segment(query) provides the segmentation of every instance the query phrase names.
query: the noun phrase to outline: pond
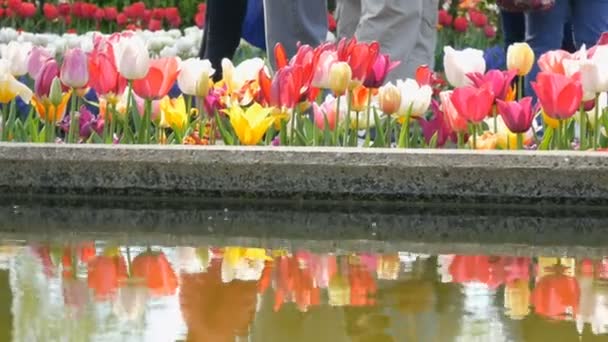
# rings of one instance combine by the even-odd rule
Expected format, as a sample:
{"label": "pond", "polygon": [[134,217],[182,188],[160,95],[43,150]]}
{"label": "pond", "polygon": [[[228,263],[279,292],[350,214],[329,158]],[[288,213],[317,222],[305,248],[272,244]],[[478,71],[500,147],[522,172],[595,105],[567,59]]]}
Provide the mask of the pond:
{"label": "pond", "polygon": [[608,339],[608,247],[603,236],[608,219],[605,208],[554,207],[550,208],[465,206],[454,204],[437,204],[341,203],[218,200],[214,199],[89,199],[56,197],[34,198],[0,198],[0,341],[380,341],[597,341]]}

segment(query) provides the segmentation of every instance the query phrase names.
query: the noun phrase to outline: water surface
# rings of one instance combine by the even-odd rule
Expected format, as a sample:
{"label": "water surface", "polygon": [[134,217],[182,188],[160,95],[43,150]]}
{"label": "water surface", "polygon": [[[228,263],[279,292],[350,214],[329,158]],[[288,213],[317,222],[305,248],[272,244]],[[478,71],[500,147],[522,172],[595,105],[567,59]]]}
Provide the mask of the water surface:
{"label": "water surface", "polygon": [[0,341],[365,341],[602,341],[608,339],[608,258],[603,229],[607,222],[602,210],[585,208],[503,209],[434,206],[394,207],[389,205],[361,207],[335,203],[286,205],[274,203],[206,202],[93,201],[42,199],[36,201],[8,199],[0,203]]}

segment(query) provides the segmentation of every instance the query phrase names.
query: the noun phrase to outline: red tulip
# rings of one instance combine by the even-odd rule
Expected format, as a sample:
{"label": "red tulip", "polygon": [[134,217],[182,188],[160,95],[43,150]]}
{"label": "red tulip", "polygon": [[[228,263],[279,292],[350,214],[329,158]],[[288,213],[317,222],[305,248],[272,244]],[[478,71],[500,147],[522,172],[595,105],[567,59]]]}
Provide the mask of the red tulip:
{"label": "red tulip", "polygon": [[270,91],[270,105],[290,109],[294,108],[296,104],[300,102],[300,98],[303,81],[302,67],[297,65],[295,66],[288,65],[281,69],[279,69],[272,80]]}
{"label": "red tulip", "polygon": [[82,6],[82,14],[83,18],[90,19],[94,19],[97,11],[97,7],[95,4],[89,3],[84,3]]}
{"label": "red tulip", "polygon": [[176,81],[179,70],[179,66],[177,58],[173,57],[151,60],[150,68],[147,74],[143,79],[135,80],[133,83],[133,91],[139,96],[146,99],[159,99],[166,96]]}
{"label": "red tulip", "polygon": [[471,10],[469,13],[469,18],[470,16],[471,21],[476,27],[481,28],[485,27],[488,22],[488,20],[487,16],[483,13],[479,11],[475,10]]}
{"label": "red tulip", "polygon": [[166,296],[174,294],[178,286],[177,277],[171,265],[162,252],[157,252],[147,251],[138,255],[133,259],[132,266],[132,276],[135,278],[139,278],[144,279],[147,287],[153,295],[160,296]]}
{"label": "red tulip", "polygon": [[532,97],[526,97],[517,102],[514,101],[510,102],[505,102],[499,99],[497,101],[498,112],[501,116],[505,124],[510,131],[514,133],[526,133],[531,127],[533,119],[532,102]]}
{"label": "red tulip", "polygon": [[123,11],[129,18],[134,19],[139,19],[143,17],[144,16],[144,12],[146,9],[145,3],[141,1],[132,4],[124,9]]}
{"label": "red tulip", "polygon": [[35,4],[27,2],[22,2],[17,12],[19,16],[26,19],[35,16],[37,9],[35,5]]}
{"label": "red tulip", "polygon": [[164,10],[164,12],[165,18],[170,22],[175,20],[176,18],[180,18],[180,13],[178,8],[176,7],[169,7]]}
{"label": "red tulip", "polygon": [[454,29],[458,32],[464,33],[465,32],[468,30],[468,26],[469,24],[468,20],[464,17],[458,17],[454,20],[453,25]]}
{"label": "red tulip", "polygon": [[583,94],[582,86],[580,81],[571,79],[563,75],[553,73],[541,72],[537,75],[537,82],[530,82],[541,104],[543,109],[548,116],[555,119],[567,119],[573,116],[578,110],[582,100]]}
{"label": "red tulip", "polygon": [[83,16],[83,7],[84,3],[81,1],[77,1],[73,3],[72,8],[71,6],[72,15],[77,18],[82,18]]}
{"label": "red tulip", "polygon": [[288,60],[286,52],[283,45],[281,43],[277,43],[274,48],[274,52],[275,60],[277,67],[277,69],[280,69],[288,65]]}
{"label": "red tulip", "polygon": [[104,10],[104,16],[105,20],[109,21],[113,21],[116,20],[118,13],[116,7],[106,7]]}
{"label": "red tulip", "polygon": [[441,108],[447,123],[448,123],[452,131],[457,132],[468,132],[468,126],[466,118],[460,115],[454,106],[452,99],[453,91],[442,91],[439,95],[441,102]]}
{"label": "red tulip", "polygon": [[70,15],[71,11],[71,7],[69,3],[61,3],[57,5],[58,10],[61,16],[65,17]]}
{"label": "red tulip", "polygon": [[54,5],[49,3],[44,3],[43,8],[43,14],[45,18],[46,19],[50,21],[56,20],[59,16],[59,12],[58,8]]}
{"label": "red tulip", "polygon": [[148,30],[153,31],[157,31],[162,29],[162,22],[159,20],[155,19],[151,19],[148,24]]}
{"label": "red tulip", "polygon": [[2,16],[3,18],[5,14],[5,10],[4,8],[0,8],[0,19]]}
{"label": "red tulip", "polygon": [[455,108],[459,114],[461,116],[470,122],[477,124],[482,122],[491,112],[494,101],[494,97],[491,90],[484,88],[466,87],[461,88],[456,88],[451,96],[451,100]]}
{"label": "red tulip", "polygon": [[486,37],[487,38],[492,39],[496,37],[496,28],[492,25],[486,25],[484,28],[484,33]]}
{"label": "red tulip", "polygon": [[195,16],[194,20],[197,27],[202,28],[204,27],[205,23],[205,12],[203,12],[199,11]]}
{"label": "red tulip", "polygon": [[121,26],[123,26],[128,23],[128,18],[126,14],[125,13],[121,13],[117,15],[116,19],[116,23]]}
{"label": "red tulip", "polygon": [[17,11],[18,11],[21,6],[22,2],[22,0],[7,0],[6,3],[8,8],[16,12]]}
{"label": "red tulip", "polygon": [[364,86],[370,88],[378,88],[384,84],[386,79],[387,75],[399,65],[401,61],[390,61],[390,58],[388,54],[378,54],[375,61],[371,65],[371,67],[363,83]]}
{"label": "red tulip", "polygon": [[126,86],[126,81],[119,75],[115,62],[111,43],[105,45],[105,50],[98,47],[89,53],[88,63],[89,79],[89,85],[95,90],[98,95],[105,95],[111,93],[116,95],[121,94]]}
{"label": "red tulip", "polygon": [[451,26],[453,21],[453,17],[450,15],[448,11],[442,9],[442,10],[439,11],[438,16],[438,23],[442,26],[447,27]]}
{"label": "red tulip", "polygon": [[484,75],[480,73],[471,73],[466,76],[472,81],[474,86],[478,88],[485,87],[491,90],[495,98],[503,100],[505,99],[510,88],[511,84],[517,73],[516,71],[510,71],[490,70]]}
{"label": "red tulip", "polygon": [[365,43],[357,42],[356,38],[352,38],[347,42],[343,39],[338,46],[338,60],[347,62],[351,68],[352,74],[352,79],[360,82],[364,82],[369,72],[371,72],[373,66],[380,51],[380,47],[378,42]]}
{"label": "red tulip", "polygon": [[95,10],[94,17],[97,22],[104,20],[105,16],[105,10],[101,8],[98,8]]}
{"label": "red tulip", "polygon": [[159,20],[164,18],[165,16],[165,9],[163,8],[155,8],[153,9],[152,10],[152,18],[155,19]]}
{"label": "red tulip", "polygon": [[181,26],[182,20],[180,16],[175,16],[177,17],[172,17],[172,18],[167,21],[169,21],[169,25],[173,28],[178,28]]}

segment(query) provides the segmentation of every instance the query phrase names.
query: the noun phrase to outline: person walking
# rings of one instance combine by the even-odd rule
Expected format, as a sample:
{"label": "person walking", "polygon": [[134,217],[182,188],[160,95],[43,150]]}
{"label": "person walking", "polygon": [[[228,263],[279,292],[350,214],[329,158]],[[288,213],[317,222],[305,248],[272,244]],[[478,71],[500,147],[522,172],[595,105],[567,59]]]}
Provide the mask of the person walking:
{"label": "person walking", "polygon": [[275,66],[273,50],[277,43],[282,43],[288,56],[292,56],[297,52],[298,43],[316,46],[325,41],[328,29],[327,18],[327,0],[263,0],[263,7],[260,0],[237,0],[233,1],[215,0],[207,0],[207,11],[202,43],[199,56],[204,59],[209,59],[216,72],[213,78],[217,80],[222,79],[221,68],[221,59],[226,58],[232,58],[239,45],[242,36],[247,35],[255,36],[258,34],[245,31],[243,24],[247,15],[263,15],[264,26],[245,27],[245,30],[265,30],[265,46],[271,65]]}
{"label": "person walking", "polygon": [[388,80],[392,81],[409,77],[414,77],[416,69],[421,65],[434,66],[437,32],[438,0],[337,0],[336,5],[337,34],[339,38],[355,36],[360,41],[379,41],[382,52],[389,54],[392,59],[401,61],[400,65],[388,75]]}

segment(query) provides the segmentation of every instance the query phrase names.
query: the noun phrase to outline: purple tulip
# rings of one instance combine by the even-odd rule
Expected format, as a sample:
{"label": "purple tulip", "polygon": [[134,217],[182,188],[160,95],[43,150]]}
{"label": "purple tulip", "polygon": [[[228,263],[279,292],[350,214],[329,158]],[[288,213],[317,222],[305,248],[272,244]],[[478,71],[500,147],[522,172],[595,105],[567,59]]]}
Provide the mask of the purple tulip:
{"label": "purple tulip", "polygon": [[61,67],[60,78],[63,84],[69,87],[77,89],[85,87],[87,85],[89,78],[87,57],[84,51],[79,48],[74,48],[65,52],[63,63]]}
{"label": "purple tulip", "polygon": [[[93,115],[85,106],[81,106],[79,113],[79,136],[83,139],[88,139],[92,134],[94,132],[101,136],[103,134],[104,124],[104,120],[100,117]],[[71,115],[66,115],[60,124],[61,129],[68,134],[70,128],[71,120]]]}
{"label": "purple tulip", "polygon": [[378,54],[370,69],[367,73],[366,77],[363,83],[365,87],[372,88],[378,88],[384,84],[386,79],[387,75],[399,65],[401,61],[390,61],[389,55],[385,54]]}
{"label": "purple tulip", "polygon": [[505,124],[510,131],[514,133],[526,133],[531,127],[533,119],[532,102],[532,97],[525,97],[518,102],[514,101],[510,102],[505,102],[497,99],[497,108]]}

